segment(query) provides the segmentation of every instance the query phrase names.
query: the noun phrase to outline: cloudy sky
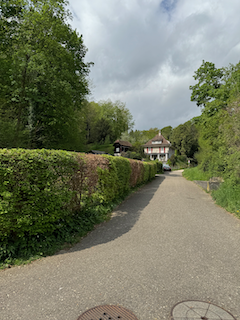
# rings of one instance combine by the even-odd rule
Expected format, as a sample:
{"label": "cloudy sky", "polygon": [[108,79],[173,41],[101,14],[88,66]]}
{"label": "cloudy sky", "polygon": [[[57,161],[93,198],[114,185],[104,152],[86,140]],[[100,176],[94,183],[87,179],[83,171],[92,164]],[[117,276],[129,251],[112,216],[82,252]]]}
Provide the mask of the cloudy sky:
{"label": "cloudy sky", "polygon": [[88,49],[86,62],[95,62],[90,74],[92,96],[88,99],[96,101],[111,99],[113,101],[119,100],[125,103],[135,121],[135,129],[142,130],[147,130],[152,127],[161,128],[170,125],[174,127],[189,120],[195,116],[200,115],[201,111],[190,99],[191,92],[188,86],[194,84],[193,74],[200,66],[203,60],[215,63],[216,67],[228,66],[230,62],[234,64],[240,61],[240,0],[103,0],[70,0],[68,4],[73,15],[71,26],[83,35],[84,43]]}

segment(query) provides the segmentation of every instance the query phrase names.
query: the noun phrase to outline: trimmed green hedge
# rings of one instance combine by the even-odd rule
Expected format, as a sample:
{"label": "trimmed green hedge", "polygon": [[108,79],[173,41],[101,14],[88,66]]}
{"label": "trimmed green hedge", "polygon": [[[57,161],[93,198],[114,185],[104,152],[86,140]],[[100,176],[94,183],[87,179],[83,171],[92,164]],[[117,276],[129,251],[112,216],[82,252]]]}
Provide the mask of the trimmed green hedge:
{"label": "trimmed green hedge", "polygon": [[0,262],[10,262],[17,257],[30,256],[34,254],[41,255],[54,251],[54,244],[66,241],[70,242],[74,234],[83,235],[92,228],[94,224],[98,223],[106,218],[106,210],[111,210],[111,204],[127,195],[131,188],[146,182],[154,178],[157,168],[156,164],[126,159],[121,157],[89,155],[64,151],[49,150],[1,149],[0,154]]}

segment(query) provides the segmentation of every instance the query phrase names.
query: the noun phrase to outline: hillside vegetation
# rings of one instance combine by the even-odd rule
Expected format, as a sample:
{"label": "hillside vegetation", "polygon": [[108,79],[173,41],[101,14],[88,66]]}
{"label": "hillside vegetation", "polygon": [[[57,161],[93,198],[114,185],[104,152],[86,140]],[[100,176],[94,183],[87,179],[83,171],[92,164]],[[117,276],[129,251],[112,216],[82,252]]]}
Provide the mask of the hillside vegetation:
{"label": "hillside vegetation", "polygon": [[183,174],[186,176],[193,176],[197,171],[201,176],[201,172],[207,177],[213,177],[215,176],[222,177],[224,181],[218,190],[213,192],[212,194],[217,203],[231,212],[239,214],[240,208],[240,63],[224,68],[217,69],[213,63],[203,61],[202,65],[195,73],[194,78],[198,83],[190,87],[192,93],[191,100],[196,102],[202,110],[201,116],[194,119],[193,120],[197,129],[199,146],[198,151],[194,155],[198,163],[198,169],[189,169]]}

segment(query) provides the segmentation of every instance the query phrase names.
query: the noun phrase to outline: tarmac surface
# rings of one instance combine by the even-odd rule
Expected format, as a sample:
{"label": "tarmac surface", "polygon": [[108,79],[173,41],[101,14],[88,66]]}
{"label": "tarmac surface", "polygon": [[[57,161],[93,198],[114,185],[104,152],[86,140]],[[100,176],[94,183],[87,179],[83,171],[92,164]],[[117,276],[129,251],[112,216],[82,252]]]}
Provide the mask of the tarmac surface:
{"label": "tarmac surface", "polygon": [[139,320],[169,319],[173,307],[182,301],[191,300],[199,300],[215,304],[231,313],[236,319],[240,319],[240,220],[216,205],[208,194],[192,182],[185,180],[181,175],[181,170],[157,176],[155,180],[140,189],[125,200],[114,212],[111,220],[100,225],[79,243],[69,250],[60,252],[53,256],[44,258],[27,265],[0,271],[0,320],[7,320],[41,320],[45,319],[58,320],[76,320],[84,311],[99,305],[118,305],[132,311]]}

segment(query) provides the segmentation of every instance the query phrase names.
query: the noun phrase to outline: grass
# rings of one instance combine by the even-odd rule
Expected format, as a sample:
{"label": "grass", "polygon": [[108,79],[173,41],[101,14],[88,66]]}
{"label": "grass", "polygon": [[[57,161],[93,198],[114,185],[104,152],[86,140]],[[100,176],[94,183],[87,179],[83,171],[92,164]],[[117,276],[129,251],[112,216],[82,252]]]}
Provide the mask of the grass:
{"label": "grass", "polygon": [[233,182],[230,180],[222,183],[219,189],[217,190],[212,191],[212,196],[216,203],[227,210],[229,212],[234,213],[239,219],[240,217],[240,181],[239,183]]}
{"label": "grass", "polygon": [[[221,184],[218,190],[212,190],[211,195],[216,202],[216,204],[224,208],[229,212],[234,213],[239,219],[240,217],[240,181],[236,182],[236,181],[227,180]],[[194,168],[185,169],[183,173],[183,176],[187,179],[192,181],[195,180],[200,180],[207,181],[211,178],[211,174],[206,172],[204,172],[198,169],[198,167],[194,167]]]}
{"label": "grass", "polygon": [[182,175],[187,179],[192,181],[194,180],[198,180],[207,181],[211,178],[211,174],[202,171],[197,168],[199,167],[193,167],[195,168],[191,168],[185,169]]}

